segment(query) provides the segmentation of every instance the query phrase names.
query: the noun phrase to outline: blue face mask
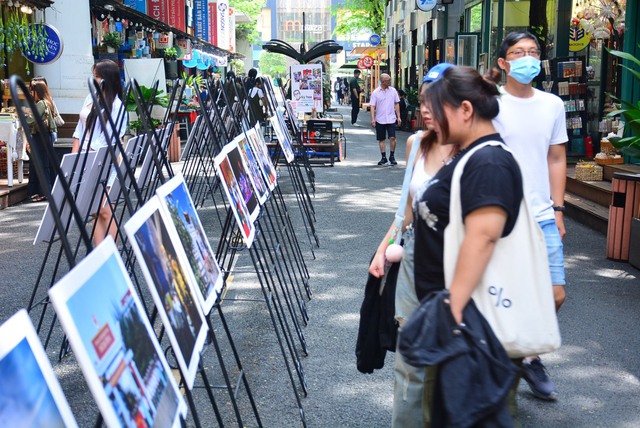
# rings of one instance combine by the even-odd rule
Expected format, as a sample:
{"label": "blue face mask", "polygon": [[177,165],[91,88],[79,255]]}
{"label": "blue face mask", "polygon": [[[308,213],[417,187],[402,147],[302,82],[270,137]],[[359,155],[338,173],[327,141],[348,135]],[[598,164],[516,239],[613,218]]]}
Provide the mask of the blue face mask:
{"label": "blue face mask", "polygon": [[509,75],[522,84],[528,84],[540,73],[541,67],[540,68],[541,61],[529,55],[526,55],[515,60],[509,61],[510,67]]}

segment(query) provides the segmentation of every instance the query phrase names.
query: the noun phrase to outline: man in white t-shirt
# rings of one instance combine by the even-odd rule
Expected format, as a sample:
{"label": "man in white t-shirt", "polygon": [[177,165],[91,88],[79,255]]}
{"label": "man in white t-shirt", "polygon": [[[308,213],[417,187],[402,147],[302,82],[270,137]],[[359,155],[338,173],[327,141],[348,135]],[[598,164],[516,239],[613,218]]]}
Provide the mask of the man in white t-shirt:
{"label": "man in white t-shirt", "polygon": [[[507,73],[507,81],[500,99],[500,113],[494,121],[494,125],[519,162],[522,172],[525,194],[536,219],[544,233],[547,246],[556,310],[560,308],[565,299],[565,278],[562,239],[566,233],[563,219],[566,176],[566,143],[568,139],[564,103],[558,96],[532,88],[532,81],[540,72],[540,47],[535,36],[526,32],[512,32],[507,35],[500,46],[498,66]],[[539,357],[530,357],[523,360],[524,377],[534,394],[541,399],[554,400],[558,393]]]}
{"label": "man in white t-shirt", "polygon": [[[399,107],[399,96],[395,88],[391,87],[391,79],[390,75],[384,73],[380,75],[380,86],[374,90],[370,98],[371,124],[376,130],[376,134],[382,158],[377,165],[397,165],[394,153],[395,153],[396,139],[395,133],[396,129],[396,122],[399,127],[402,123]],[[388,161],[386,155],[386,139],[388,135],[390,146],[390,155]]]}

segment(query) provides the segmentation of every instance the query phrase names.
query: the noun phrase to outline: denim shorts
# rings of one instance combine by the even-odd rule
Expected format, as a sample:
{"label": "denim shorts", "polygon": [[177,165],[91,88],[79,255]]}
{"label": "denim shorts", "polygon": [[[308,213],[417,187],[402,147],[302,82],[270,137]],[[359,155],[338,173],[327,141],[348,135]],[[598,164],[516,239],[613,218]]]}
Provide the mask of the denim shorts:
{"label": "denim shorts", "polygon": [[551,273],[552,285],[566,285],[564,265],[563,248],[563,243],[558,229],[554,220],[546,220],[538,223],[543,232],[547,248],[550,272]]}

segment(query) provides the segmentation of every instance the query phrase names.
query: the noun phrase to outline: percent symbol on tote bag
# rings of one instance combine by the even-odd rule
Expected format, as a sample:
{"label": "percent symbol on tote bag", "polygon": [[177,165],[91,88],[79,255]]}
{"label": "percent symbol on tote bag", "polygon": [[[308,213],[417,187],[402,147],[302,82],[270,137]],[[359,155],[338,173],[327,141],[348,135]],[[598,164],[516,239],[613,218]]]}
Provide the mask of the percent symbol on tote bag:
{"label": "percent symbol on tote bag", "polygon": [[498,288],[494,286],[490,286],[488,289],[489,294],[497,297],[496,304],[495,306],[498,307],[501,305],[505,308],[507,308],[511,307],[512,303],[510,299],[504,298],[502,296],[503,292],[503,288]]}

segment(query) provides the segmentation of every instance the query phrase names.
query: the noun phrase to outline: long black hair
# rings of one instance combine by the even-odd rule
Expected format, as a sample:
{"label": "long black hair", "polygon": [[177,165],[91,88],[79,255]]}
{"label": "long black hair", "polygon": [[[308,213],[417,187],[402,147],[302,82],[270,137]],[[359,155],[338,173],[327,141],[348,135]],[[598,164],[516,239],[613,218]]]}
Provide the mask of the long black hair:
{"label": "long black hair", "polygon": [[[120,70],[118,64],[111,60],[102,60],[94,64],[93,69],[94,78],[96,77],[102,79],[100,86],[105,100],[106,106],[109,110],[113,108],[113,103],[116,97],[123,101],[123,91],[122,82],[120,76]],[[95,109],[92,109],[87,120],[87,129],[92,129],[96,121]],[[101,113],[106,123],[108,123],[109,118],[106,113],[106,109],[102,109]]]}
{"label": "long black hair", "polygon": [[434,119],[440,125],[443,141],[449,140],[449,124],[444,109],[445,104],[456,109],[466,100],[472,104],[475,116],[487,120],[491,120],[497,116],[499,112],[498,96],[499,92],[495,84],[483,78],[474,68],[455,66],[445,70],[439,78],[430,84],[424,95]]}

